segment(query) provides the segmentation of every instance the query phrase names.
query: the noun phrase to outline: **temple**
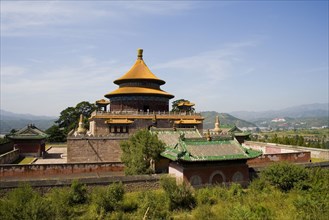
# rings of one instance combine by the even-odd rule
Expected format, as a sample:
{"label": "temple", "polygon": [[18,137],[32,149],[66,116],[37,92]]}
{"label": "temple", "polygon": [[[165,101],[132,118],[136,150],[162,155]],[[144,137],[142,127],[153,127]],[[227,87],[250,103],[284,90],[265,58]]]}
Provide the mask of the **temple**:
{"label": "temple", "polygon": [[195,186],[209,184],[223,184],[231,182],[237,182],[244,184],[249,183],[249,176],[247,160],[258,156],[262,153],[242,147],[236,137],[241,131],[236,127],[228,129],[220,127],[219,117],[216,117],[215,127],[212,131],[208,130],[207,134],[203,136],[203,117],[195,112],[193,107],[195,104],[185,100],[179,100],[175,110],[169,111],[169,100],[175,96],[159,88],[166,82],[152,73],[143,60],[143,50],[138,48],[137,60],[128,72],[113,82],[120,87],[104,95],[109,100],[101,99],[96,102],[97,109],[89,119],[89,128],[87,132],[83,127],[83,121],[81,116],[78,128],[70,133],[68,139],[68,162],[120,162],[121,153],[120,142],[127,139],[139,129],[147,129],[166,144],[166,150],[161,154],[162,158],[154,164],[154,172],[169,173]]}
{"label": "temple", "polygon": [[186,108],[195,105],[192,103],[182,103],[180,107],[180,111],[173,112],[169,111],[169,101],[175,96],[159,88],[166,82],[154,75],[143,60],[143,50],[138,48],[137,55],[137,59],[129,71],[113,82],[119,87],[103,96],[109,100],[101,99],[96,101],[97,111],[93,112],[89,120],[89,130],[84,134],[80,132],[71,132],[68,138],[68,162],[79,162],[120,161],[121,150],[119,146],[119,142],[126,139],[140,129],[150,129],[151,127],[164,128],[191,128],[196,129],[202,133],[203,127],[203,117],[193,111],[186,111]]}

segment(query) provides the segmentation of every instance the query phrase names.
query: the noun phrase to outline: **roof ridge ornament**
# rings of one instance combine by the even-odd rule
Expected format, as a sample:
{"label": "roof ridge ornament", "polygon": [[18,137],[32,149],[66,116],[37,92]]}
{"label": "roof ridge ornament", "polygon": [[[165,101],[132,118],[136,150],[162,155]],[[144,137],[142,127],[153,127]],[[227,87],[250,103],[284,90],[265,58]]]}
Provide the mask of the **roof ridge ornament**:
{"label": "roof ridge ornament", "polygon": [[138,51],[137,59],[139,60],[143,60],[143,49],[140,48],[136,51]]}

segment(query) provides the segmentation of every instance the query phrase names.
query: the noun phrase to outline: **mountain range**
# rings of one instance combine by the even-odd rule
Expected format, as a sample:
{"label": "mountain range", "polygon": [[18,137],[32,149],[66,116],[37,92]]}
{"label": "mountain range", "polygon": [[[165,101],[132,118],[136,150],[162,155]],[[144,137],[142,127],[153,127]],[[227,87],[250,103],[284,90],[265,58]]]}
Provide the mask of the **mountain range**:
{"label": "mountain range", "polygon": [[253,122],[264,119],[268,119],[281,118],[287,117],[294,118],[310,118],[325,117],[329,117],[329,104],[327,103],[317,103],[315,104],[311,104],[295,106],[279,110],[259,111],[260,112],[252,111],[239,111],[231,112],[230,114],[234,116],[234,117],[241,118],[241,119]]}
{"label": "mountain range", "polygon": [[[309,127],[316,126],[328,126],[329,122],[329,106],[327,102],[322,104],[312,104],[296,106],[279,110],[261,111],[257,112],[247,111],[237,111],[229,113],[219,113],[215,111],[208,111],[200,112],[205,119],[204,122],[204,128],[209,129],[214,128],[215,119],[216,115],[219,115],[221,125],[222,124],[235,125],[239,127],[260,127],[272,124],[271,120],[275,118],[284,118],[294,124],[305,124]],[[29,124],[35,124],[39,129],[45,130],[52,126],[57,117],[43,116],[38,116],[30,114],[19,114],[3,110],[0,109],[0,134],[4,134],[8,133],[13,129],[19,129]]]}
{"label": "mountain range", "polygon": [[214,128],[215,120],[215,119],[217,115],[219,116],[220,124],[223,125],[231,125],[231,126],[235,125],[238,127],[257,127],[256,125],[250,122],[243,120],[242,120],[231,115],[226,113],[219,113],[215,111],[203,111],[205,112],[201,112],[201,114],[205,119],[204,118],[203,128],[206,129],[210,129]]}
{"label": "mountain range", "polygon": [[19,114],[7,111],[0,109],[0,134],[4,134],[9,133],[12,129],[16,129],[16,130],[20,129],[29,124],[34,124],[39,128],[42,130],[46,130],[47,129],[53,125],[56,119],[55,117],[45,116],[38,116],[30,114]]}

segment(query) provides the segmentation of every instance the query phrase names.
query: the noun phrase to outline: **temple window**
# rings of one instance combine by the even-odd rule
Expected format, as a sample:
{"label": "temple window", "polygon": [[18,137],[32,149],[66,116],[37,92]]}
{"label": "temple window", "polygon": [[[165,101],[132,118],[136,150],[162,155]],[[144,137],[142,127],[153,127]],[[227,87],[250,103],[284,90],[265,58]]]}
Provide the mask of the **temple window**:
{"label": "temple window", "polygon": [[225,182],[225,175],[220,171],[216,171],[214,172],[213,172],[209,179],[209,183],[212,184],[220,184]]}
{"label": "temple window", "polygon": [[202,180],[200,176],[196,175],[195,175],[191,177],[190,180],[190,184],[193,186],[197,186],[202,184]]}
{"label": "temple window", "polygon": [[237,173],[236,171],[232,178],[232,181],[235,182],[239,182],[243,181],[243,174],[241,172],[237,171]]}
{"label": "temple window", "polygon": [[114,125],[116,126],[111,125],[110,127],[109,125],[109,132],[112,133],[128,133],[129,131],[129,130],[128,126],[124,125]]}

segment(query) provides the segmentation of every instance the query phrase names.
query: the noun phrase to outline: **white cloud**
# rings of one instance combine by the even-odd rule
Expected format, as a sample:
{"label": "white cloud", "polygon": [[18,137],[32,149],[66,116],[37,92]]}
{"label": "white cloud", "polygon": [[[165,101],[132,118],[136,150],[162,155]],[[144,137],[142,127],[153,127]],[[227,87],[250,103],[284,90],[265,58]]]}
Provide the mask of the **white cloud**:
{"label": "white cloud", "polygon": [[1,76],[4,77],[16,77],[21,75],[25,73],[26,71],[26,69],[22,67],[14,66],[1,66]]}
{"label": "white cloud", "polygon": [[190,10],[194,8],[193,5],[197,2],[178,2],[156,1],[152,2],[144,1],[132,1],[134,2],[129,2],[129,4],[124,4],[123,6],[127,9],[132,12],[141,13],[155,14],[160,15],[158,14],[166,15],[176,13],[182,11]]}
{"label": "white cloud", "polygon": [[170,72],[175,72],[186,77],[190,77],[187,79],[193,80],[194,77],[200,80],[200,76],[202,77],[202,81],[207,81],[211,83],[216,83],[229,77],[235,74],[242,74],[241,71],[246,74],[252,72],[254,68],[248,67],[242,67],[244,60],[243,55],[242,55],[244,48],[257,45],[257,43],[248,41],[249,42],[243,42],[227,44],[227,46],[221,49],[210,51],[204,52],[197,55],[182,58],[173,60],[166,63],[161,64],[154,66],[154,69],[159,69],[170,70]]}
{"label": "white cloud", "polygon": [[[57,32],[53,30],[49,31],[53,28],[63,27],[74,24],[78,25],[87,25],[96,20],[103,21],[106,19],[108,27],[118,22],[122,22],[135,16],[156,15],[167,15],[190,9],[192,4],[188,2],[128,2],[101,2],[75,1],[71,2],[61,1],[1,1],[1,35],[3,36],[52,35]],[[68,34],[66,29],[61,28],[63,33]]]}
{"label": "white cloud", "polygon": [[[15,66],[1,67],[1,108],[17,112],[29,112],[35,114],[56,115],[66,107],[74,105],[83,100],[87,100],[93,102],[98,99],[103,98],[103,95],[117,87],[111,82],[129,69],[129,66],[123,66],[114,61],[99,61],[92,57],[82,57],[80,61],[71,65],[58,68],[52,66],[44,67],[41,72],[35,73],[35,69],[26,67]],[[6,76],[2,74],[6,70]],[[20,108],[17,108],[18,101]]]}

